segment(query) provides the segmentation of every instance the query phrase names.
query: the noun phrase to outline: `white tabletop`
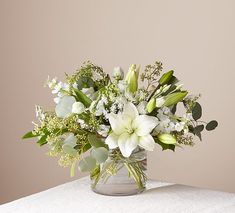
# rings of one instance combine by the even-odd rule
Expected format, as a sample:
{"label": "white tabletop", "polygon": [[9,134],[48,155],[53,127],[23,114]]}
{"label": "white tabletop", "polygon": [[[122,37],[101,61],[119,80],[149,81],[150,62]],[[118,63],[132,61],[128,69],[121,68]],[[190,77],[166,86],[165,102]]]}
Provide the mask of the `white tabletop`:
{"label": "white tabletop", "polygon": [[147,190],[141,194],[132,196],[117,197],[98,195],[91,191],[89,185],[89,180],[87,177],[71,182],[67,183],[33,195],[5,204],[0,206],[0,213],[71,213],[75,212],[82,213],[109,213],[158,213],[163,213],[167,212],[178,213],[193,213],[197,212],[204,213],[235,213],[235,194],[208,190],[175,184],[163,183],[155,181],[149,181],[147,185]]}

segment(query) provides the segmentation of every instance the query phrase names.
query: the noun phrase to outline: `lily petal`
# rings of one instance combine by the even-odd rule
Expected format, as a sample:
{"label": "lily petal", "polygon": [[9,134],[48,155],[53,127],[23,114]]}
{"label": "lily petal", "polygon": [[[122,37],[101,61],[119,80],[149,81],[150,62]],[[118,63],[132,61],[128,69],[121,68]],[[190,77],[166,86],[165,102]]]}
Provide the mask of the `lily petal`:
{"label": "lily petal", "polygon": [[133,134],[129,135],[128,133],[124,133],[119,137],[118,141],[118,145],[123,156],[125,157],[129,157],[134,149],[137,147],[138,143],[138,136],[135,134]]}
{"label": "lily petal", "polygon": [[114,133],[112,133],[106,138],[105,142],[109,147],[110,149],[114,149],[118,147],[118,140],[119,136]]}
{"label": "lily petal", "polygon": [[148,135],[139,137],[139,146],[149,151],[153,151],[153,150],[155,146],[155,142],[153,138],[149,133]]}
{"label": "lily petal", "polygon": [[125,117],[126,115],[129,116],[132,120],[134,119],[139,115],[138,111],[134,104],[130,102],[127,102],[124,106],[123,113],[122,113]]}
{"label": "lily petal", "polygon": [[147,135],[157,126],[159,122],[157,118],[152,116],[144,115],[140,115],[133,121],[132,125],[135,130],[136,128],[135,133],[139,136],[143,136]]}
{"label": "lily petal", "polygon": [[110,113],[109,116],[109,122],[113,131],[116,135],[118,135],[122,134],[125,130],[125,124],[124,120],[123,120],[121,115],[119,114]]}

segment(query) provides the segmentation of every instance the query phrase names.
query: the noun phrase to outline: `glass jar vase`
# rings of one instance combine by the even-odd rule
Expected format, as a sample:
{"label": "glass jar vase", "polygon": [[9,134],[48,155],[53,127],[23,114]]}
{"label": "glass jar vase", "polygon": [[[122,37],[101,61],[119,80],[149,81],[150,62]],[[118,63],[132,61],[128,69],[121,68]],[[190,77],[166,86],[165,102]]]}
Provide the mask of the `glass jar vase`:
{"label": "glass jar vase", "polygon": [[90,175],[91,181],[91,187],[93,191],[99,194],[115,196],[119,196],[132,195],[144,192],[147,178],[146,175],[147,164],[146,151],[140,148],[136,148],[133,152],[130,157],[126,158],[122,156],[119,150],[111,150],[108,158],[104,163],[98,166],[92,171]]}

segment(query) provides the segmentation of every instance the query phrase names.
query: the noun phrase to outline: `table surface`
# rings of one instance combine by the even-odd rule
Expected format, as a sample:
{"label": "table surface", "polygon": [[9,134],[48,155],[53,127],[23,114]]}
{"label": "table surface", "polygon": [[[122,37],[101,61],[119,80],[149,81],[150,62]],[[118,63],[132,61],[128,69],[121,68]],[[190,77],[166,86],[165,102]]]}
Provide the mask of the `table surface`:
{"label": "table surface", "polygon": [[132,196],[116,197],[96,194],[90,190],[89,182],[89,178],[85,177],[72,182],[67,183],[33,195],[22,198],[6,204],[0,205],[0,212],[3,213],[55,213],[71,213],[76,212],[87,213],[85,212],[104,213],[108,212],[111,213],[160,213],[170,212],[175,213],[193,213],[197,212],[204,213],[235,213],[235,194],[231,193],[222,192],[203,189],[175,184],[165,183],[154,181],[148,181],[147,186],[147,190],[141,194]]}

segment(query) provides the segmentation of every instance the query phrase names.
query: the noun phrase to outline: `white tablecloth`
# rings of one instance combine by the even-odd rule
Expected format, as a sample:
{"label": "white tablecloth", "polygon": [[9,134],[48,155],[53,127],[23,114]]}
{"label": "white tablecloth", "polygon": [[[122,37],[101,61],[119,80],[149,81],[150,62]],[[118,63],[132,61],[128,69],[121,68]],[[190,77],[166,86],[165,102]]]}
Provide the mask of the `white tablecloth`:
{"label": "white tablecloth", "polygon": [[48,190],[8,203],[0,206],[0,213],[74,213],[72,212],[80,213],[156,213],[163,213],[167,212],[174,213],[192,213],[196,212],[203,213],[235,213],[235,194],[208,190],[197,188],[174,184],[162,183],[155,181],[149,181],[147,185],[147,190],[143,193],[138,195],[119,197],[105,196],[96,194],[90,190],[88,178],[84,178],[64,184]]}

